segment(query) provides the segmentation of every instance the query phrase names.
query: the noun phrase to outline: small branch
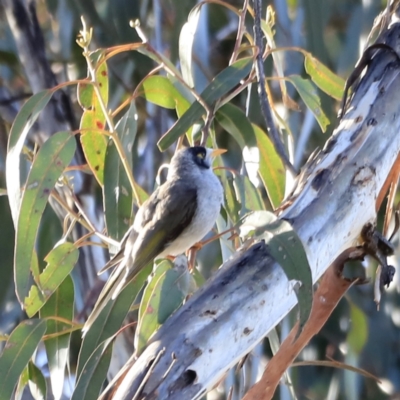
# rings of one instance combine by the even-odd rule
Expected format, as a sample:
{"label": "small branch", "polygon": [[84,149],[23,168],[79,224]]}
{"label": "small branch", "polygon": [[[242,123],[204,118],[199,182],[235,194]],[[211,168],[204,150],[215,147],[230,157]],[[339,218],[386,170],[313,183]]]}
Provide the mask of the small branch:
{"label": "small branch", "polygon": [[255,19],[254,20],[254,31],[255,43],[258,50],[256,58],[256,67],[258,78],[258,88],[261,110],[266,123],[268,132],[276,150],[285,165],[293,174],[297,174],[296,170],[289,160],[277,129],[274,123],[270,105],[265,87],[265,78],[263,62],[261,18],[261,0],[253,0],[254,4]]}

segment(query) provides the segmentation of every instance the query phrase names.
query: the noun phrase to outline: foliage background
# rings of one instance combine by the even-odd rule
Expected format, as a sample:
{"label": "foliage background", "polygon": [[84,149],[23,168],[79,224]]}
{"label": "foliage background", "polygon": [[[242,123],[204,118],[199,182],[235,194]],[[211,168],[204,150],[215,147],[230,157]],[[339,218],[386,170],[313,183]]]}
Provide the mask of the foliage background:
{"label": "foliage background", "polygon": [[[390,399],[400,395],[400,321],[399,282],[397,273],[394,283],[385,296],[379,313],[373,301],[372,285],[355,286],[339,305],[321,332],[300,355],[301,360],[322,360],[328,357],[365,369],[380,379],[381,384],[353,372],[317,366],[295,367],[290,372],[295,393],[299,399]],[[37,14],[46,44],[47,57],[60,82],[85,77],[87,72],[82,50],[76,43],[76,35],[81,28],[80,15],[84,16],[88,25],[93,27],[93,49],[141,41],[135,30],[129,27],[129,21],[139,19],[143,30],[154,48],[168,57],[177,66],[179,62],[179,35],[195,2],[172,0],[163,1],[93,0],[50,0],[37,2]],[[308,51],[344,79],[351,72],[372,25],[373,20],[384,5],[379,1],[277,0],[271,4],[276,12],[275,39],[278,47],[300,47]],[[211,79],[228,65],[235,43],[238,18],[224,7],[212,2],[202,9],[193,51],[196,90],[199,94]],[[32,90],[18,57],[18,52],[3,11],[0,26],[0,187],[5,188],[5,161],[7,150],[7,136],[16,113]],[[159,166],[170,159],[172,152],[159,153],[156,143],[176,119],[174,112],[156,106],[139,96],[136,100],[138,116],[138,129],[133,151],[133,170],[137,182],[148,192],[153,191]],[[332,122],[324,135],[310,112],[292,86],[288,85],[289,94],[300,104],[301,112],[289,110],[282,104],[278,83],[271,82],[276,109],[287,122],[293,135],[295,166],[300,167],[315,148],[322,146],[333,130],[338,103],[319,91],[324,112]],[[0,332],[8,335],[25,316],[16,300],[12,277],[14,231],[7,196],[0,196],[0,305]],[[133,51],[118,55],[109,61],[110,90],[109,108],[114,109],[127,98],[155,65],[148,57]],[[45,211],[36,248],[41,261],[61,236],[62,226],[49,206]],[[268,341],[256,348],[249,362],[249,377],[242,376],[243,382],[233,373],[228,376],[225,388],[235,383],[237,399],[272,353]],[[242,166],[241,149],[225,130],[217,125],[216,134],[219,146],[229,149],[225,164],[239,171]],[[286,76],[296,74],[306,77],[302,55],[292,51],[278,52]],[[76,318],[88,300],[86,288],[94,283],[80,276],[75,280]],[[199,257],[203,274],[209,276],[206,266],[218,267],[219,248],[215,244],[212,249],[201,250]],[[249,118],[256,125],[264,126],[254,86],[250,97]],[[102,197],[98,187],[92,182],[84,190],[95,199],[96,218],[101,219]],[[80,344],[79,331],[72,335],[69,358],[73,377]],[[82,111],[77,102],[75,86],[65,89],[71,98],[76,122],[80,119]],[[279,326],[279,333],[284,338],[296,317],[291,315]],[[48,376],[43,349],[38,350],[35,364]],[[271,56],[265,63],[266,76],[275,76]],[[348,274],[359,275],[365,272],[360,265],[349,266]],[[246,106],[246,92],[233,101],[243,110]],[[208,398],[224,398],[224,383],[217,389]],[[276,398],[286,399],[292,396],[283,384]],[[230,1],[230,5],[238,9],[243,6],[242,1]],[[366,274],[372,278],[375,266],[369,265]],[[251,21],[250,17],[246,21],[248,31],[252,32]],[[265,191],[260,187],[264,202],[268,204]],[[67,399],[70,387],[66,384],[64,394]],[[95,291],[88,297],[95,297]]]}

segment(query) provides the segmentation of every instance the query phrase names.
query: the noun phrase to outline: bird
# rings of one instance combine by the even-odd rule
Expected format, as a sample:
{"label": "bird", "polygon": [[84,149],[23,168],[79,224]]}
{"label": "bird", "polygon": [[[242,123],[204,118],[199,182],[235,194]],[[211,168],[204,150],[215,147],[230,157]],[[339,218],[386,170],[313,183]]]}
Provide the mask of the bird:
{"label": "bird", "polygon": [[121,241],[119,250],[116,254],[99,273],[103,272],[111,267],[115,268],[105,284],[82,330],[83,337],[108,302],[115,299],[125,286],[150,262],[156,259],[180,255],[197,243],[212,229],[220,212],[223,201],[223,188],[220,181],[213,171],[212,162],[215,157],[225,152],[225,149],[213,149],[200,146],[184,147],[177,151],[171,160],[166,181],[156,189],[138,210],[132,226],[128,230]]}

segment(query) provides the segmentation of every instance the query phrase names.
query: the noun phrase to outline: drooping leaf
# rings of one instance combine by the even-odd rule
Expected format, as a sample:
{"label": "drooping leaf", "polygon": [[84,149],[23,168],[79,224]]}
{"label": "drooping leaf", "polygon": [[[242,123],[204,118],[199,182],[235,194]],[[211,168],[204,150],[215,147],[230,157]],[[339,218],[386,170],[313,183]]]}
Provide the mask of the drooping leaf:
{"label": "drooping leaf", "polygon": [[[253,58],[244,58],[237,61],[218,74],[201,94],[200,96],[203,102],[209,106],[212,106],[215,102],[223,97],[246,77],[251,71],[253,64]],[[186,112],[159,141],[158,145],[161,150],[165,150],[172,144],[193,125],[206,115],[206,110],[199,101],[195,101]]]}
{"label": "drooping leaf", "polygon": [[228,176],[227,179],[223,179],[224,186],[224,190],[225,200],[224,205],[228,215],[234,224],[238,222],[240,218],[240,214],[241,206],[236,196],[235,189],[233,183],[234,179],[232,176]]}
{"label": "drooping leaf", "polygon": [[[115,144],[113,140],[109,140],[105,158],[103,195],[105,212],[105,219],[107,227],[108,235],[117,240],[121,240],[124,234],[127,230],[132,222],[133,202],[133,197],[129,179]],[[119,139],[125,152],[124,155],[130,168],[132,169],[132,149],[137,129],[137,114],[134,102],[131,102],[130,107],[118,123],[116,128]]]}
{"label": "drooping leaf", "polygon": [[276,152],[275,148],[266,133],[257,126],[253,124],[253,127],[256,138],[260,156],[259,165],[259,174],[262,181],[267,192],[271,205],[275,208],[281,203],[284,197],[285,183],[285,169],[282,160]]}
{"label": "drooping leaf", "polygon": [[309,53],[308,52],[305,56],[304,66],[306,71],[310,76],[314,83],[323,91],[330,96],[338,100],[341,100],[344,90],[345,82],[342,78],[335,74],[321,62]]}
{"label": "drooping leaf", "polygon": [[253,147],[257,145],[257,144],[252,125],[248,118],[242,110],[238,107],[230,103],[227,103],[217,110],[215,117],[217,121],[227,132],[231,134],[239,145],[242,150],[243,150],[245,146],[249,147]]}
{"label": "drooping leaf", "polygon": [[0,393],[2,399],[11,399],[15,387],[21,375],[37,347],[46,330],[46,324],[45,320],[32,319],[21,322],[10,335],[4,348],[0,356]]}
{"label": "drooping leaf", "polygon": [[72,326],[55,319],[51,319],[48,317],[57,317],[72,321],[74,310],[74,288],[72,279],[69,275],[47,301],[40,311],[40,318],[49,318],[47,321],[47,335],[54,334],[59,334],[52,338],[45,340],[46,351],[47,355],[52,392],[55,400],[61,399],[63,392],[66,365],[67,365],[69,354],[69,346],[71,333],[61,333]]}
{"label": "drooping leaf", "polygon": [[321,107],[320,99],[313,85],[310,80],[304,79],[297,75],[292,75],[287,78],[295,87],[303,101],[313,114],[320,126],[322,131],[325,132],[327,127],[330,122],[323,111]]}
{"label": "drooping leaf", "polygon": [[27,136],[31,128],[36,121],[41,112],[52,98],[53,91],[45,90],[34,95],[24,104],[14,121],[9,135],[6,165],[6,178],[8,195],[14,226],[17,227],[20,206],[22,194],[20,176],[20,157],[23,146]]}
{"label": "drooping leaf", "polygon": [[16,232],[15,256],[14,261],[14,268],[16,291],[19,301],[23,304],[24,298],[28,295],[30,280],[30,268],[32,263],[35,264],[33,260],[36,256],[34,249],[37,233],[42,215],[44,211],[48,198],[58,179],[64,170],[71,161],[74,155],[76,146],[74,137],[68,132],[59,132],[50,137],[42,146],[39,150],[32,165],[23,193]]}
{"label": "drooping leaf", "polygon": [[46,381],[42,373],[38,367],[31,361],[28,363],[29,379],[29,387],[32,395],[35,400],[46,400],[47,396],[47,388]]}
{"label": "drooping leaf", "polygon": [[111,300],[107,306],[102,311],[84,337],[79,356],[77,370],[77,375],[79,380],[84,366],[91,355],[100,344],[101,343],[115,334],[120,328],[129,310],[131,305],[137,296],[152,269],[152,265],[150,264],[143,269],[142,269],[130,284],[119,294],[115,300]]}
{"label": "drooping leaf", "polygon": [[194,39],[200,15],[201,7],[194,7],[191,11],[188,17],[188,21],[184,24],[181,30],[179,38],[179,56],[183,79],[187,83],[189,87],[194,88],[194,82],[192,70],[192,51]]}
{"label": "drooping leaf", "polygon": [[107,145],[107,139],[101,131],[104,131],[105,127],[105,118],[98,105],[97,108],[85,111],[82,116],[80,125],[81,135],[80,139],[85,156],[85,157],[92,172],[98,181],[100,185],[103,185],[104,179],[104,162]]}
{"label": "drooping leaf", "polygon": [[[138,327],[135,334],[135,344],[136,354],[140,354],[144,348],[149,338],[159,327],[165,320],[167,316],[171,314],[180,305],[183,300],[183,296],[182,291],[178,288],[177,283],[179,277],[176,271],[172,270],[172,263],[167,260],[163,260],[158,265],[151,280],[145,289],[139,310],[139,318]],[[164,296],[168,293],[167,297]]]}
{"label": "drooping leaf", "polygon": [[350,315],[351,327],[346,339],[350,349],[357,355],[360,354],[366,343],[368,338],[368,323],[367,318],[364,312],[352,302],[350,300]]}
{"label": "drooping leaf", "polygon": [[142,86],[143,96],[149,101],[155,104],[168,109],[175,109],[178,111],[185,111],[189,108],[190,104],[185,98],[173,84],[169,78],[164,76],[156,76],[152,75],[145,79]]}
{"label": "drooping leaf", "polygon": [[[80,138],[85,157],[91,170],[101,186],[104,184],[104,167],[106,150],[108,141],[103,132],[105,129],[106,117],[101,106],[101,101],[107,110],[108,102],[108,73],[107,64],[104,58],[104,52],[100,50],[92,53],[90,56],[94,63],[96,70],[94,83],[85,83],[78,85],[78,98],[81,105],[84,110],[81,120],[80,126],[81,134]],[[100,100],[94,86],[95,84],[99,88]]]}
{"label": "drooping leaf", "polygon": [[14,396],[14,400],[21,400],[26,386],[28,385],[29,379],[29,368],[27,364],[20,376],[15,390]]}
{"label": "drooping leaf", "polygon": [[88,400],[97,399],[102,388],[110,363],[112,352],[112,338],[106,340],[98,345],[88,359],[83,367],[82,372],[77,380],[75,388],[71,398],[71,400]]}
{"label": "drooping leaf", "polygon": [[282,97],[284,105],[294,110],[298,110],[297,104],[292,100],[288,94],[286,84],[284,77],[284,70],[282,62],[282,58],[278,52],[274,51],[277,47],[275,41],[275,32],[274,28],[275,22],[275,13],[271,6],[267,6],[267,16],[265,20],[261,18],[261,28],[264,34],[268,44],[269,49],[271,49],[271,55],[273,59],[274,68],[279,78],[279,83],[282,94]]}
{"label": "drooping leaf", "polygon": [[291,226],[289,222],[277,218],[273,213],[265,211],[256,211],[246,216],[241,227],[241,231],[250,233],[260,240],[264,240],[270,254],[277,261],[284,271],[292,285],[298,300],[300,317],[299,320],[299,334],[307,321],[311,312],[313,296],[313,289],[312,276],[306,253],[300,239]]}
{"label": "drooping leaf", "polygon": [[24,305],[27,313],[30,317],[40,310],[40,309],[71,272],[77,261],[79,256],[79,250],[71,243],[65,242],[52,249],[45,259],[47,263],[46,267],[36,280],[36,285],[32,285],[28,297],[24,300]]}

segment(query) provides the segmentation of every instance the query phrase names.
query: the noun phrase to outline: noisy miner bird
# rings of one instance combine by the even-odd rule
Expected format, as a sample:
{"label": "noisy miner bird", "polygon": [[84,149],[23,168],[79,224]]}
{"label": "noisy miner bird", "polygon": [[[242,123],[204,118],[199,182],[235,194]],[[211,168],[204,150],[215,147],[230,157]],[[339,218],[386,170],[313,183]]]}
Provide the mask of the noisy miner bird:
{"label": "noisy miner bird", "polygon": [[171,161],[166,182],[157,188],[147,201],[139,208],[133,224],[122,239],[119,252],[107,264],[102,271],[119,264],[111,274],[100,294],[98,299],[82,330],[85,335],[108,301],[116,298],[123,288],[152,260],[169,256],[176,256],[183,253],[204,237],[212,228],[219,214],[223,198],[223,187],[211,167],[213,158],[227,151],[222,149],[211,149],[200,146],[196,146],[178,150]]}

